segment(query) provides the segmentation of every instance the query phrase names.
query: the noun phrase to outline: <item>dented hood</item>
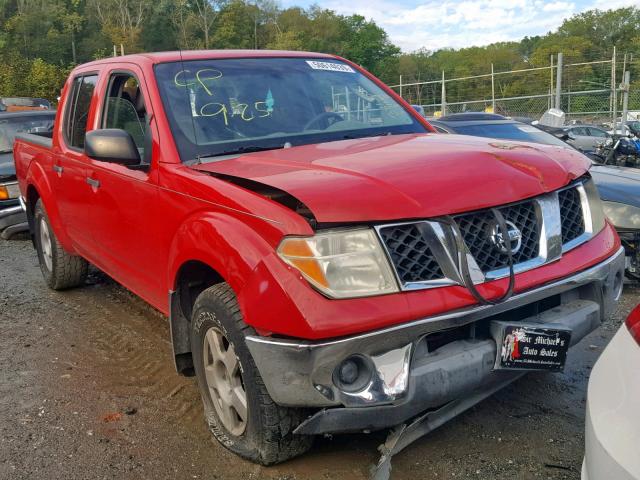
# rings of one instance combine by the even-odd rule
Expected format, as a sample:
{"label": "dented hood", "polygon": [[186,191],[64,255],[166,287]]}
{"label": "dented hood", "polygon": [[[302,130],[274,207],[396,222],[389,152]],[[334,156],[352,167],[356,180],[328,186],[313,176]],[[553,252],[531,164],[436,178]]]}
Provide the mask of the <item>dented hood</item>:
{"label": "dented hood", "polygon": [[285,191],[306,205],[320,223],[392,220],[430,217],[484,208],[516,201],[558,189],[587,171],[590,162],[574,149],[456,135],[422,134],[388,136],[330,142],[248,154],[230,158],[215,159],[193,167],[199,171],[251,180]]}

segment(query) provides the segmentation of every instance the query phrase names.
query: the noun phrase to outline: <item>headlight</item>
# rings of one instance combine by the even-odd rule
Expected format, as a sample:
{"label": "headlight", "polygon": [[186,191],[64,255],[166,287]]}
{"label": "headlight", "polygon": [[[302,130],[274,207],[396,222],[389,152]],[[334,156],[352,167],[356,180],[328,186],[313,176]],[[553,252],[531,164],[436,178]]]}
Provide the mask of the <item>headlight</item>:
{"label": "headlight", "polygon": [[284,261],[298,270],[316,288],[326,295],[333,298],[349,298],[397,292],[398,287],[388,261],[374,232],[370,229],[357,229],[320,233],[312,237],[286,237],[278,248],[278,254]]}
{"label": "headlight", "polygon": [[[594,235],[600,232],[604,227],[606,222],[601,200],[597,189],[594,182],[591,179],[583,184],[587,198],[591,218],[585,218],[585,221],[591,222],[591,230]],[[589,230],[587,224],[587,231]]]}
{"label": "headlight", "polygon": [[0,184],[0,200],[18,199],[20,193],[19,188],[17,182],[6,183]]}
{"label": "headlight", "polygon": [[640,208],[625,204],[607,201],[602,201],[603,209],[605,214],[610,220],[616,228],[623,229],[640,229]]}

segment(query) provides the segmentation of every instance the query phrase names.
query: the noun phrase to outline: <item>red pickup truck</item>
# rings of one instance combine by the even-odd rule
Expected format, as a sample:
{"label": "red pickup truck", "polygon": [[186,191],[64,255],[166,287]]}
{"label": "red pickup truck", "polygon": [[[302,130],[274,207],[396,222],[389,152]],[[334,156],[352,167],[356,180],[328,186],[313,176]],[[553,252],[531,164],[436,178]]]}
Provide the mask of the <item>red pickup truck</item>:
{"label": "red pickup truck", "polygon": [[262,464],[277,463],[307,450],[315,434],[373,430],[398,425],[426,411],[450,406],[447,418],[532,369],[562,370],[568,349],[596,327],[610,313],[621,292],[624,258],[617,235],[605,218],[584,157],[572,150],[557,147],[438,134],[405,102],[373,76],[347,60],[328,55],[302,52],[205,51],[133,55],[97,61],[74,68],[63,90],[52,139],[26,134],[18,136],[14,151],[20,189],[44,278],[56,290],[83,285],[89,261],[168,316],[176,367],[183,374],[196,374],[206,419],[214,436],[231,451]]}

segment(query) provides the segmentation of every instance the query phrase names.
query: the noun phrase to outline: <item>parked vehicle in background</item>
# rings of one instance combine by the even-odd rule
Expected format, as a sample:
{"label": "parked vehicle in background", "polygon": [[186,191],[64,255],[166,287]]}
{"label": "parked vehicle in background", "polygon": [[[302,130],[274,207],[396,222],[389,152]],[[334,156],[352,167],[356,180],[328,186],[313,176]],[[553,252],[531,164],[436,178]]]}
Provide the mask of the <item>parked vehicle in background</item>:
{"label": "parked vehicle in background", "polygon": [[0,113],[0,236],[7,239],[14,234],[28,230],[26,215],[19,204],[19,191],[13,155],[13,146],[16,133],[29,133],[51,138],[56,111],[48,111],[29,111],[10,113]]}
{"label": "parked vehicle in background", "polygon": [[635,122],[629,122],[632,124],[627,123],[623,124],[621,121],[616,124],[615,132],[612,127],[609,127],[609,130],[607,130],[608,135],[613,136],[620,136],[627,137],[634,134],[635,129],[631,127],[635,127]]}
{"label": "parked vehicle in background", "polygon": [[497,114],[477,113],[462,113],[443,116],[438,119],[428,119],[431,125],[442,133],[452,133],[490,138],[496,138],[539,143],[563,147],[567,147],[565,142],[552,136],[531,125],[527,125]]}
{"label": "parked vehicle in background", "polygon": [[582,469],[582,480],[640,480],[640,410],[639,406],[640,390],[640,304],[632,312],[602,353],[591,372],[588,386],[585,428],[585,454]]}
{"label": "parked vehicle in background", "polygon": [[420,105],[412,105],[412,106],[421,116],[425,117],[425,114],[424,107]]}
{"label": "parked vehicle in background", "polygon": [[52,108],[51,104],[48,100],[40,98],[18,97],[0,97],[0,112],[11,112],[35,110],[49,110]]}
{"label": "parked vehicle in background", "polygon": [[609,134],[602,128],[590,125],[577,125],[565,127],[562,129],[567,132],[568,136],[567,143],[573,145],[582,151],[591,152],[595,151],[598,146],[603,143],[609,138]]}
{"label": "parked vehicle in background", "polygon": [[[605,212],[619,233],[625,250],[626,274],[631,279],[640,280],[640,173],[637,169],[601,165],[595,162],[590,170],[604,204]],[[442,133],[472,134],[492,138],[501,138],[553,145],[562,145],[566,148],[577,148],[573,145],[566,142],[569,134],[565,129],[540,125],[535,128],[505,119],[499,116],[483,114],[458,114],[453,121],[429,121]],[[588,154],[589,159],[602,160],[595,155]]]}
{"label": "parked vehicle in background", "polygon": [[640,139],[630,135],[624,136],[614,135],[601,145],[599,145],[593,153],[597,158],[600,163],[608,165],[622,166],[636,168],[640,168]]}
{"label": "parked vehicle in background", "polygon": [[631,134],[632,134],[639,138],[640,138],[640,120],[629,120],[625,123]]}
{"label": "parked vehicle in background", "polygon": [[640,170],[634,168],[598,165],[594,164],[590,170],[603,201],[603,207],[606,215],[616,228],[626,252],[626,275],[634,280],[640,281]]}
{"label": "parked vehicle in background", "polygon": [[340,57],[303,52],[243,51],[226,50],[153,53],[110,58],[75,67],[65,85],[52,139],[21,133],[14,149],[19,182],[44,279],[55,290],[83,285],[89,261],[169,316],[174,359],[179,372],[196,375],[210,431],[226,448],[252,461],[268,464],[284,461],[309,449],[313,435],[376,430],[412,421],[411,436],[450,419],[531,370],[562,370],[568,350],[610,315],[623,288],[624,254],[615,231],[605,219],[587,159],[571,149],[546,146],[511,148],[507,142],[437,134],[414,109],[368,72]]}

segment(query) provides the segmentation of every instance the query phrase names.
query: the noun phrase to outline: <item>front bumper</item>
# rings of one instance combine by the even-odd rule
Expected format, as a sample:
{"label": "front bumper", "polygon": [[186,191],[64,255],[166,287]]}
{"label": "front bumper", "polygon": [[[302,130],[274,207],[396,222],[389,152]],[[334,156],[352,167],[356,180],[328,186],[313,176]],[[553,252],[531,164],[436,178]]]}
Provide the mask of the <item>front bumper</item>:
{"label": "front bumper", "polygon": [[28,230],[27,217],[25,212],[20,205],[18,200],[0,201],[0,234],[4,234],[5,231],[9,231],[9,233],[13,234],[21,231]]}
{"label": "front bumper", "polygon": [[[247,344],[268,390],[275,402],[285,406],[334,407],[322,410],[298,428],[298,433],[317,433],[374,429],[395,425],[427,409],[439,406],[481,388],[487,388],[516,379],[522,372],[493,371],[497,346],[488,329],[492,320],[517,320],[564,324],[572,329],[572,343],[576,342],[598,326],[603,319],[610,314],[621,292],[624,267],[624,253],[621,247],[614,255],[597,265],[574,275],[515,295],[501,305],[477,306],[372,332],[325,342],[308,342],[253,336],[247,337]],[[335,379],[336,368],[352,354],[364,358],[372,366],[373,376],[368,384],[356,392],[345,391]]]}
{"label": "front bumper", "polygon": [[623,325],[610,342],[594,367],[589,381],[585,431],[585,456],[582,469],[582,480],[640,480],[640,458],[639,454],[640,436],[640,412],[638,408],[640,395],[640,348],[631,336],[627,328]]}

